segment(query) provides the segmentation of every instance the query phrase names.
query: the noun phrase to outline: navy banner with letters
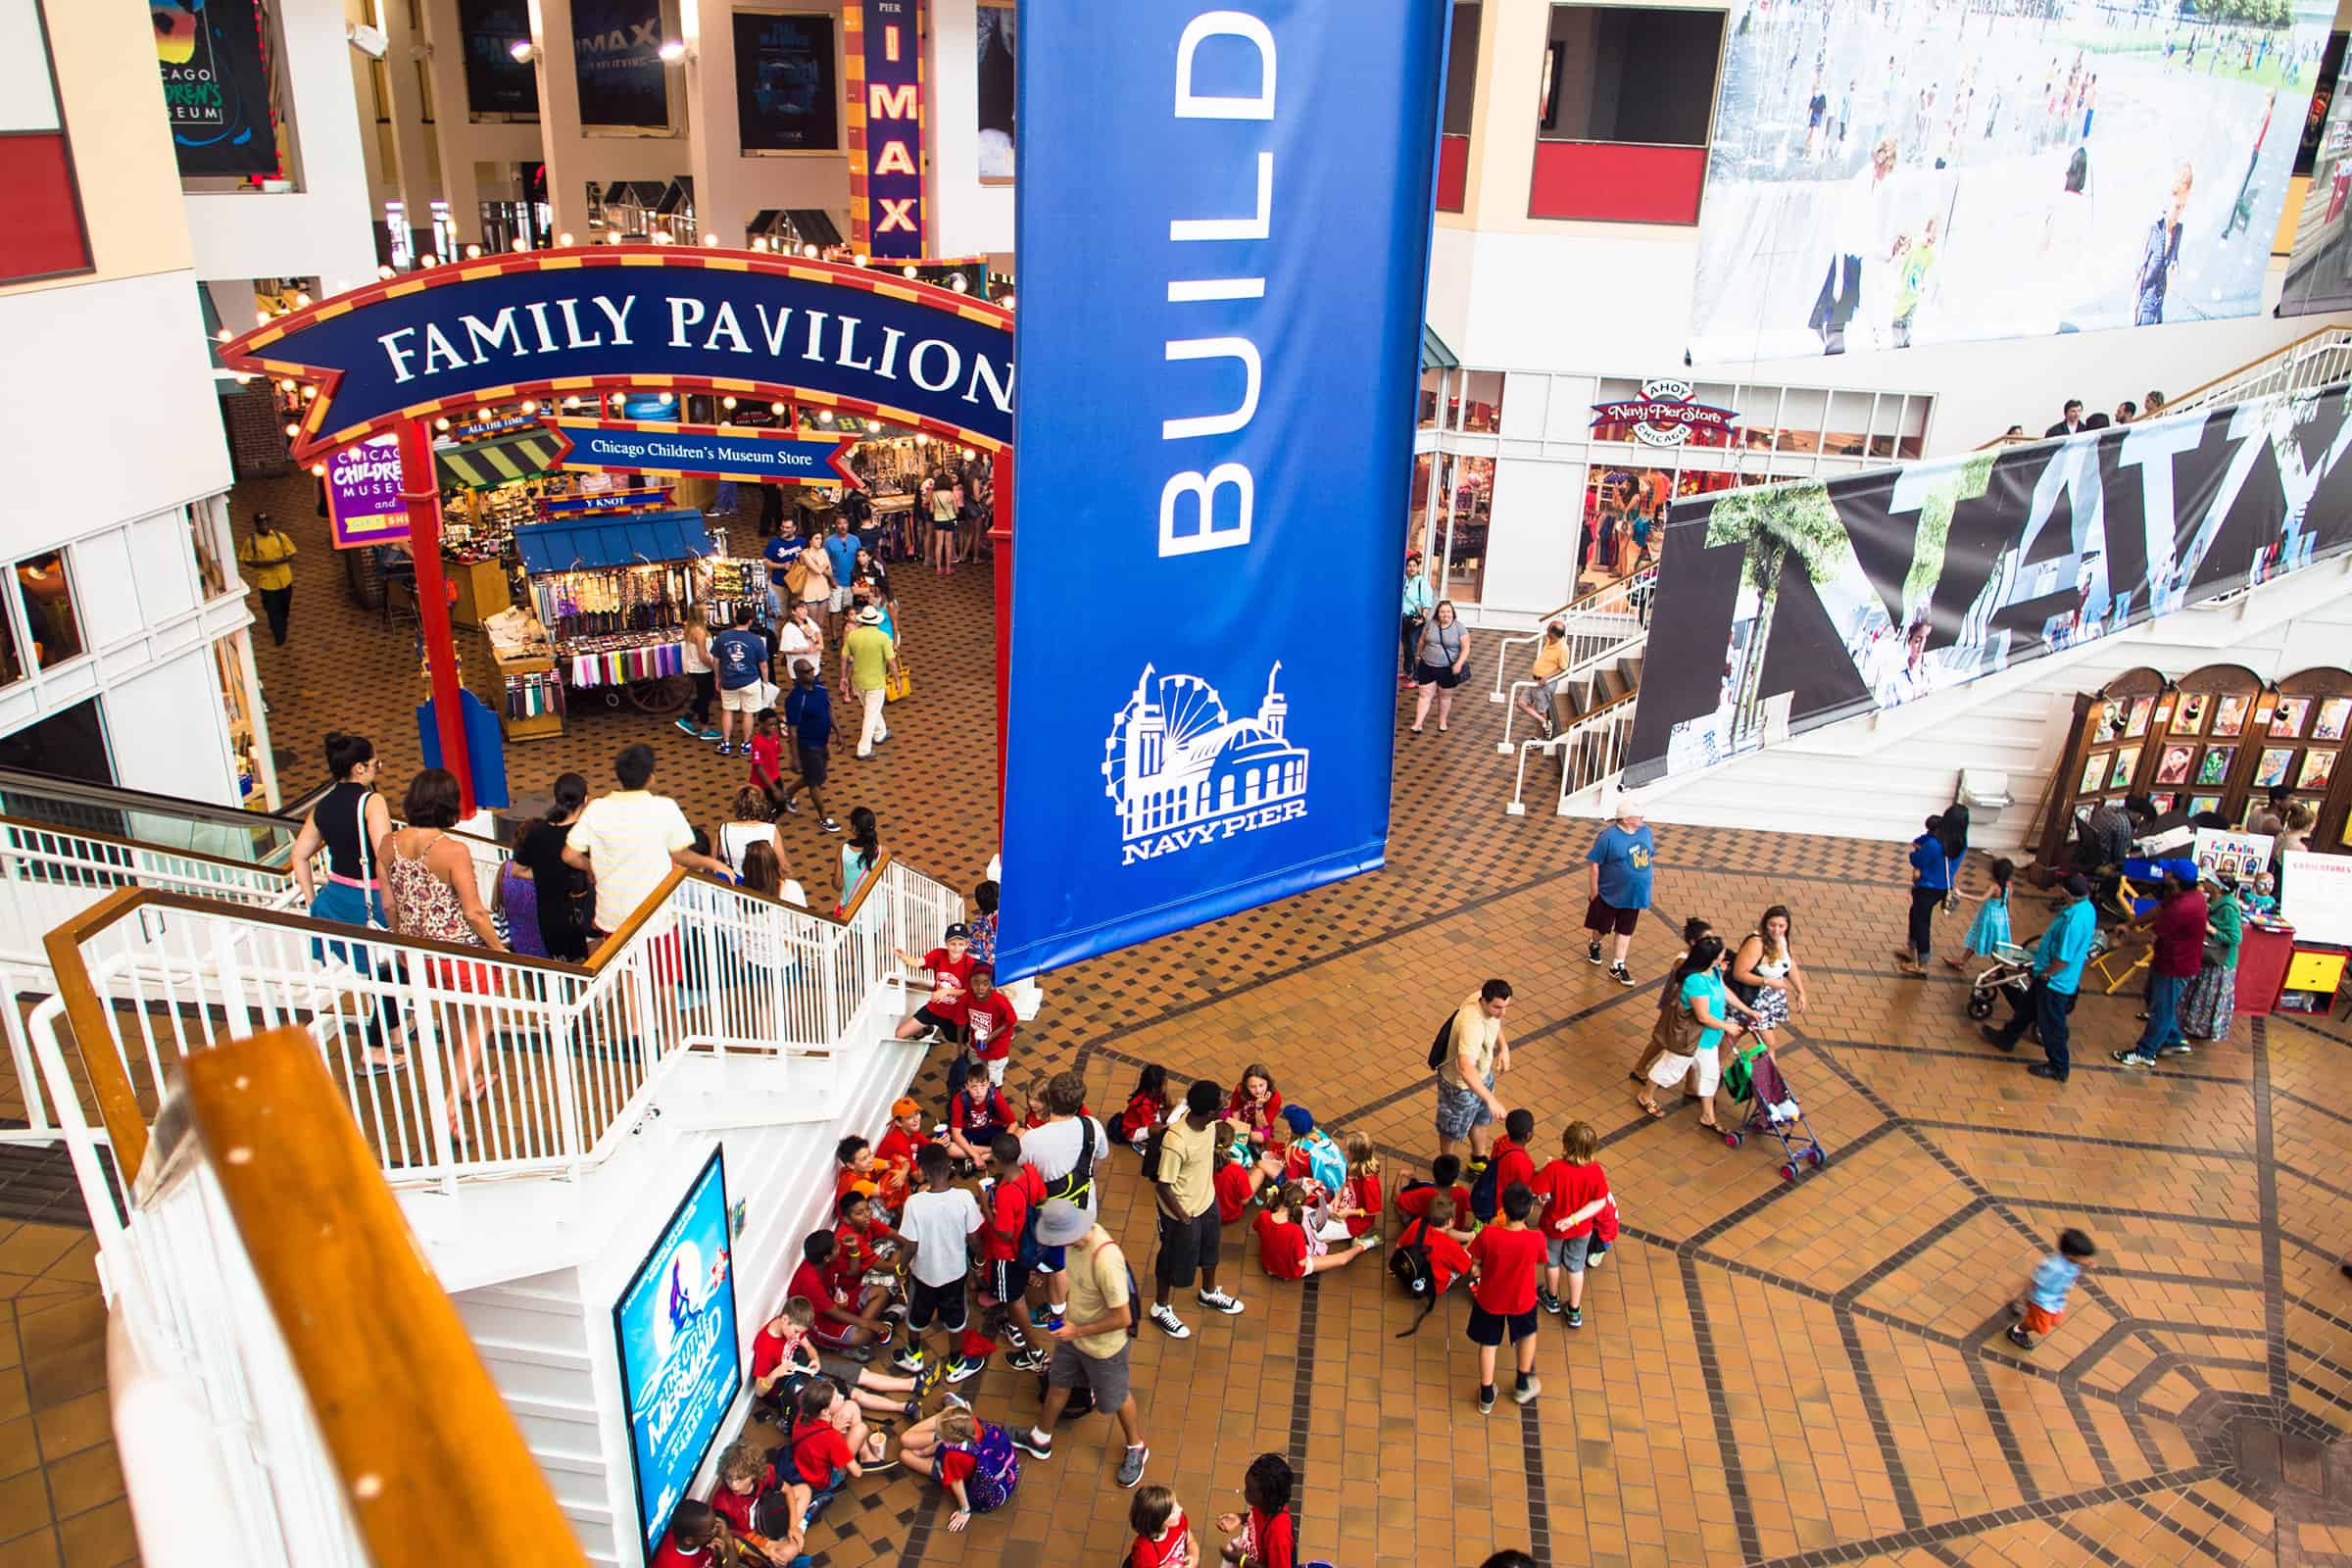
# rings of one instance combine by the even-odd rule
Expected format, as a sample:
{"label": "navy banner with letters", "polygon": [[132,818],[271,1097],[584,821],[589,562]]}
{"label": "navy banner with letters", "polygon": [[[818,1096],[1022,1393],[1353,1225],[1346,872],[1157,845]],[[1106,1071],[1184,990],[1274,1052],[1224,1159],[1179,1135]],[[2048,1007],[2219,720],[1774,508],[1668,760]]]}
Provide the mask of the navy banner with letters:
{"label": "navy banner with letters", "polygon": [[1224,10],[1185,0],[1023,0],[1018,180],[1020,406],[1000,969],[1008,978],[1121,948],[1381,865],[1388,822],[1403,534],[1432,207],[1445,0],[1264,0]]}
{"label": "navy banner with letters", "polygon": [[1013,383],[1009,318],[1001,309],[875,270],[682,249],[591,247],[482,260],[375,283],[270,321],[222,347],[225,364],[319,382],[296,454],[301,459],[389,427],[398,417],[494,397],[522,397],[666,376],[677,386],[772,396],[806,390],[839,406],[994,449],[1012,438]]}

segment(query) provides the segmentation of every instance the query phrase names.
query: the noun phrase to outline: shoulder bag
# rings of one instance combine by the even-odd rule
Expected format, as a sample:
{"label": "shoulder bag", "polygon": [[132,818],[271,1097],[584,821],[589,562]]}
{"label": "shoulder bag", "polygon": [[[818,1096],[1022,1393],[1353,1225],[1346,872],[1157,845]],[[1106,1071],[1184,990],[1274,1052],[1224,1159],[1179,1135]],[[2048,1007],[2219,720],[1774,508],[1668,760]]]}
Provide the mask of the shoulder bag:
{"label": "shoulder bag", "polygon": [[[377,874],[372,860],[368,819],[368,806],[374,797],[373,790],[362,792],[357,805],[357,824],[365,925],[374,930],[389,930],[389,926],[376,918],[375,912],[378,901]],[[387,891],[381,895],[388,911],[389,896]]]}
{"label": "shoulder bag", "polygon": [[1958,910],[1960,903],[1960,895],[1957,885],[1956,870],[1957,860],[1946,857],[1947,885],[1941,907],[1945,913],[1952,913]]}
{"label": "shoulder bag", "polygon": [[1702,1048],[1706,1026],[1696,1018],[1692,1004],[1687,998],[1665,1014],[1669,1054],[1680,1056],[1695,1056]]}

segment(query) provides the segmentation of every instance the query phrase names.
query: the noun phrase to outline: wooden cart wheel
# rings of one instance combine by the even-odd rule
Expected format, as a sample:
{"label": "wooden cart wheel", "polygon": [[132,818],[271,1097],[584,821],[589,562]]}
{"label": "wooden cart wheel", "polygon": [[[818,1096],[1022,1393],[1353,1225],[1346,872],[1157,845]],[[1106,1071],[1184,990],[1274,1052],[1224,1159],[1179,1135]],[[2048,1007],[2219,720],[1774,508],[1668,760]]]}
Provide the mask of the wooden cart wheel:
{"label": "wooden cart wheel", "polygon": [[675,713],[687,706],[693,694],[692,677],[678,674],[627,683],[626,690],[630,702],[643,711],[660,716]]}

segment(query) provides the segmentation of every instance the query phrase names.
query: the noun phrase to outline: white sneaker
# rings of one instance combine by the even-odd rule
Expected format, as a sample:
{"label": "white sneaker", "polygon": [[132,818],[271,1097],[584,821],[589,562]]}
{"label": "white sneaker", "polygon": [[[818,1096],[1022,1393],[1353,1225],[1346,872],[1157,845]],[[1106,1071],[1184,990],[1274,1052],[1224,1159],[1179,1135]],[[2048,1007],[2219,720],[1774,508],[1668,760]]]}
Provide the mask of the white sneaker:
{"label": "white sneaker", "polygon": [[1354,1245],[1360,1250],[1368,1250],[1378,1247],[1383,1244],[1383,1237],[1376,1231],[1355,1239]]}
{"label": "white sneaker", "polygon": [[1197,1293],[1197,1299],[1200,1305],[1227,1315],[1236,1315],[1245,1311],[1245,1303],[1221,1291]]}
{"label": "white sneaker", "polygon": [[1149,1316],[1153,1323],[1172,1338],[1181,1340],[1189,1337],[1191,1332],[1169,1305],[1153,1305]]}

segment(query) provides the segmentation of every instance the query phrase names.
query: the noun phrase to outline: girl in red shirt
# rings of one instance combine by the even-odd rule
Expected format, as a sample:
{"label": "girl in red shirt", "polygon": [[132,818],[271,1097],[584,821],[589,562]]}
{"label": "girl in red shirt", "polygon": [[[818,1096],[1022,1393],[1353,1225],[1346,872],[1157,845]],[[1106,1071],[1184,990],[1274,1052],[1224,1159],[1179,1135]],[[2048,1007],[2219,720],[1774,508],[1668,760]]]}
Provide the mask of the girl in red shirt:
{"label": "girl in red shirt", "polygon": [[1324,1251],[1320,1240],[1311,1236],[1303,1222],[1307,1194],[1301,1185],[1293,1181],[1279,1188],[1252,1225],[1259,1239],[1261,1264],[1274,1279],[1304,1280],[1308,1275],[1346,1266],[1381,1242],[1377,1234],[1365,1236],[1336,1250]]}
{"label": "girl in red shirt", "polygon": [[1341,1142],[1348,1160],[1348,1179],[1333,1213],[1344,1219],[1351,1238],[1359,1239],[1379,1229],[1385,1201],[1379,1176],[1381,1165],[1368,1136],[1360,1132],[1350,1132]]}
{"label": "girl in red shirt", "polygon": [[1283,1455],[1266,1451],[1253,1460],[1245,1476],[1244,1494],[1248,1514],[1226,1513],[1217,1518],[1218,1529],[1236,1537],[1225,1544],[1220,1552],[1224,1561],[1246,1568],[1297,1568],[1296,1541],[1289,1509],[1294,1484],[1293,1471]]}
{"label": "girl in red shirt", "polygon": [[1272,1125],[1280,1120],[1284,1102],[1276,1088],[1271,1072],[1263,1064],[1251,1063],[1245,1068],[1241,1081],[1232,1092],[1225,1112],[1226,1118],[1239,1124],[1253,1144],[1262,1149],[1273,1140]]}
{"label": "girl in red shirt", "polygon": [[1154,1062],[1141,1069],[1137,1085],[1124,1110],[1105,1128],[1112,1140],[1129,1144],[1140,1153],[1153,1128],[1166,1119],[1173,1104],[1167,1091],[1167,1068]]}
{"label": "girl in red shirt", "polygon": [[901,1438],[900,1457],[909,1470],[936,1478],[959,1504],[950,1516],[947,1527],[955,1533],[964,1530],[975,1514],[993,1512],[1010,1500],[1019,1479],[1019,1457],[1008,1433],[998,1425],[978,1420],[967,1406],[953,1404],[938,1415],[907,1430]]}

